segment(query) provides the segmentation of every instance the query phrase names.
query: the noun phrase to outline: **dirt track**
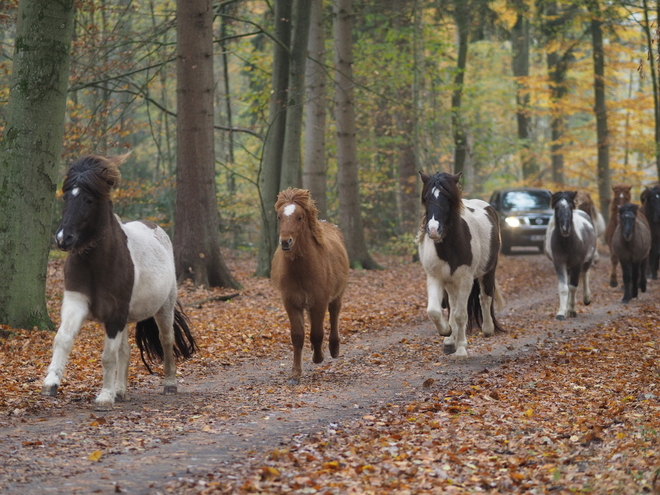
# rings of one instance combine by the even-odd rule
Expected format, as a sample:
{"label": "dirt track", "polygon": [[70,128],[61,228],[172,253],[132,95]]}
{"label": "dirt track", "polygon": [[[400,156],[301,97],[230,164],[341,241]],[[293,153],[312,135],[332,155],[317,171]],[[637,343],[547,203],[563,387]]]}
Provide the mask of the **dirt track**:
{"label": "dirt track", "polygon": [[[173,479],[212,472],[215,465],[239,465],[283,445],[294,443],[304,436],[323,430],[340,428],[341,422],[368,414],[370,409],[385,404],[402,404],[421,395],[430,382],[434,388],[453,387],[458,381],[568,336],[596,327],[635,309],[637,302],[622,306],[620,291],[607,287],[608,260],[603,256],[592,278],[593,304],[586,308],[580,304],[578,317],[561,323],[553,318],[558,301],[556,280],[549,261],[540,254],[504,257],[499,272],[512,278],[511,285],[518,288],[515,294],[504,292],[508,304],[499,317],[509,333],[487,340],[479,336],[471,336],[468,360],[459,360],[442,355],[442,343],[420,309],[420,325],[412,328],[393,328],[374,333],[343,335],[341,358],[313,366],[310,352],[304,352],[303,384],[295,388],[286,384],[292,356],[287,348],[276,347],[268,360],[249,360],[203,379],[188,377],[180,384],[178,397],[165,397],[158,394],[158,379],[154,377],[152,386],[131,389],[129,402],[119,403],[113,412],[97,413],[91,404],[62,408],[53,416],[21,416],[0,429],[0,490],[4,493],[160,493]],[[657,282],[650,282],[649,293],[640,295],[641,302],[657,299]],[[88,458],[96,451],[103,453],[97,463]]]}

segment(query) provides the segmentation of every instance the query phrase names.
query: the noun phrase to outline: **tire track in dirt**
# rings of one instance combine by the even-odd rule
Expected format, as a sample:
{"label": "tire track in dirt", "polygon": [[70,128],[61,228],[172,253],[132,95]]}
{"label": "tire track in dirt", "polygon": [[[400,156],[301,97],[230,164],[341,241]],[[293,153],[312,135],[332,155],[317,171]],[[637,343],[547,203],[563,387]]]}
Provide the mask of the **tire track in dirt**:
{"label": "tire track in dirt", "polygon": [[[0,428],[0,454],[5,461],[0,468],[0,487],[3,493],[125,493],[144,494],[163,493],[167,482],[179,477],[206,474],[219,465],[238,466],[252,457],[261,457],[278,447],[298,442],[306,435],[328,429],[340,429],[342,422],[367,415],[372,408],[390,404],[402,404],[429,394],[425,384],[432,383],[434,395],[458,386],[478,373],[546,345],[614,321],[620,316],[634,310],[636,303],[621,305],[619,291],[607,287],[609,263],[603,255],[591,281],[595,300],[588,308],[580,304],[578,317],[560,323],[553,318],[558,299],[556,280],[549,261],[541,255],[504,257],[500,272],[519,271],[505,296],[508,304],[499,317],[509,333],[489,339],[474,335],[470,338],[469,359],[460,360],[442,355],[442,341],[420,310],[422,323],[411,328],[395,328],[343,336],[341,356],[312,366],[310,353],[306,349],[301,386],[286,385],[292,357],[288,349],[278,347],[268,359],[246,361],[203,380],[186,376],[176,397],[158,395],[158,379],[154,378],[153,387],[132,389],[129,400],[107,413],[96,413],[90,404],[56,411],[49,416],[27,416],[9,427]],[[657,298],[653,281],[647,294],[641,294],[640,301]],[[90,461],[88,455],[97,450],[103,453],[99,463]]]}

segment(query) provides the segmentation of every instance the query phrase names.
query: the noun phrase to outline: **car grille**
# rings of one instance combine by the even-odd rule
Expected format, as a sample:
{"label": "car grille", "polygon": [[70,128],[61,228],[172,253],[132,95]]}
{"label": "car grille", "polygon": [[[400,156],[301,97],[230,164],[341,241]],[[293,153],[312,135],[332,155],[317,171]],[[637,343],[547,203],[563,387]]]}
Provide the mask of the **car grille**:
{"label": "car grille", "polygon": [[529,224],[532,226],[547,226],[549,222],[550,218],[545,216],[530,216],[529,218],[528,216]]}

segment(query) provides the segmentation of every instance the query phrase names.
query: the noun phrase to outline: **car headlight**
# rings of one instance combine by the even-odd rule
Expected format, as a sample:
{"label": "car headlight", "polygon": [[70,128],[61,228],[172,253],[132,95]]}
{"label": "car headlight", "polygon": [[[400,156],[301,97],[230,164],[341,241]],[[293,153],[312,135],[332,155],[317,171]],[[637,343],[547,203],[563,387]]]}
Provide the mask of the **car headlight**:
{"label": "car headlight", "polygon": [[505,221],[510,227],[515,228],[519,227],[521,224],[520,219],[516,217],[507,217],[505,220]]}

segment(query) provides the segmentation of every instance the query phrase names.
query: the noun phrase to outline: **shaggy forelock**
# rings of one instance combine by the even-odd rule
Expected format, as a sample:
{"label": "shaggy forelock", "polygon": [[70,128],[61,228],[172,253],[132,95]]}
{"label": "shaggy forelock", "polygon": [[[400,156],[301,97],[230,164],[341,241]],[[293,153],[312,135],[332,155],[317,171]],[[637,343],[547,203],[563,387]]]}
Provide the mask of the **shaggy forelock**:
{"label": "shaggy forelock", "polygon": [[97,197],[102,197],[109,198],[112,189],[118,185],[121,177],[119,169],[119,165],[125,161],[128,155],[123,155],[107,157],[91,155],[81,157],[70,165],[62,187],[62,191],[68,191],[75,187],[80,187]]}

